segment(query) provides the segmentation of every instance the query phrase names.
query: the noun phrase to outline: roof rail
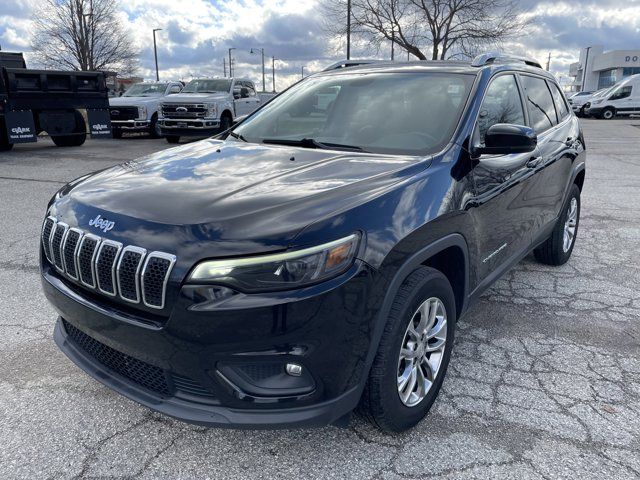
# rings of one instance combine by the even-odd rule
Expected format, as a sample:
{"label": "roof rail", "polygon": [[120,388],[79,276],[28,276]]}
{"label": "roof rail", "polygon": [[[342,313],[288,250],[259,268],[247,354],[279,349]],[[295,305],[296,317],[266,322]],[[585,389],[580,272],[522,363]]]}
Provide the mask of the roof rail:
{"label": "roof rail", "polygon": [[321,71],[326,71],[337,70],[342,68],[346,68],[355,66],[371,64],[376,63],[383,63],[384,61],[372,59],[365,59],[361,60],[342,60],[330,65]]}
{"label": "roof rail", "polygon": [[471,63],[471,66],[478,67],[495,63],[521,62],[533,67],[542,68],[541,64],[535,60],[530,58],[498,52],[488,52],[475,57]]}

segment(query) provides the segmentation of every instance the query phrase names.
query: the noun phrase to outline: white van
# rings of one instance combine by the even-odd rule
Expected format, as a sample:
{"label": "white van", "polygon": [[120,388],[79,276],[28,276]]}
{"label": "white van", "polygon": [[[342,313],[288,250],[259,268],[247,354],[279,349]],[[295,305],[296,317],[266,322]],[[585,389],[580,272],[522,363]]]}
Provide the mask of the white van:
{"label": "white van", "polygon": [[597,98],[592,98],[585,113],[590,116],[606,119],[611,119],[618,115],[623,115],[640,114],[640,74],[636,74],[628,77],[615,85],[605,94]]}

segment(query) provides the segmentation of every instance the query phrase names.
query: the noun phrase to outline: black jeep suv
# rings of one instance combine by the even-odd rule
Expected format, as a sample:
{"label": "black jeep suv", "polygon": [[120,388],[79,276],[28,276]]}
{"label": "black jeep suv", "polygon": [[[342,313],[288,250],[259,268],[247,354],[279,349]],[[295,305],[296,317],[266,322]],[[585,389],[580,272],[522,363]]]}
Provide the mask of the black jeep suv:
{"label": "black jeep suv", "polygon": [[467,64],[446,62],[380,63],[346,67],[317,74],[299,82],[220,137],[188,144],[83,177],[62,188],[49,204],[42,230],[41,264],[44,292],[59,313],[54,341],[74,363],[105,385],[148,407],[186,421],[207,425],[245,427],[288,427],[344,423],[357,405],[383,430],[402,431],[423,419],[440,390],[453,347],[456,322],[487,287],[532,250],[540,262],[560,266],[569,259],[575,242],[585,170],[585,144],[580,127],[554,77],[530,60],[486,54]]}

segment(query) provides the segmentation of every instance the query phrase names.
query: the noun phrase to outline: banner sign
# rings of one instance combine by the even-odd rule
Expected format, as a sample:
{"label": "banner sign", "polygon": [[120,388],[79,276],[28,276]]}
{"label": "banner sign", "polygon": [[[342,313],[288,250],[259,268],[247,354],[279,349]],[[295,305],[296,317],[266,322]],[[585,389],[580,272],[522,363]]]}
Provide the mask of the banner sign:
{"label": "banner sign", "polygon": [[37,138],[35,126],[32,112],[28,109],[23,111],[5,111],[5,123],[8,140],[8,142],[13,144],[18,143],[36,142]]}
{"label": "banner sign", "polygon": [[87,110],[87,114],[90,134],[93,139],[103,139],[112,138],[110,115],[108,110]]}

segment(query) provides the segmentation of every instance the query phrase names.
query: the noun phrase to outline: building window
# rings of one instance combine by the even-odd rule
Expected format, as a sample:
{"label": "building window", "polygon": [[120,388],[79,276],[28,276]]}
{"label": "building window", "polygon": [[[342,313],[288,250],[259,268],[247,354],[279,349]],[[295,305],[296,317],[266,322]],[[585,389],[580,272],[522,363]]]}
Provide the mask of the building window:
{"label": "building window", "polygon": [[627,68],[623,68],[623,78],[633,75],[638,74],[640,74],[640,67],[625,67]]}
{"label": "building window", "polygon": [[609,88],[607,87],[613,86],[616,82],[616,69],[611,69],[609,70],[601,71],[599,75],[598,89]]}

